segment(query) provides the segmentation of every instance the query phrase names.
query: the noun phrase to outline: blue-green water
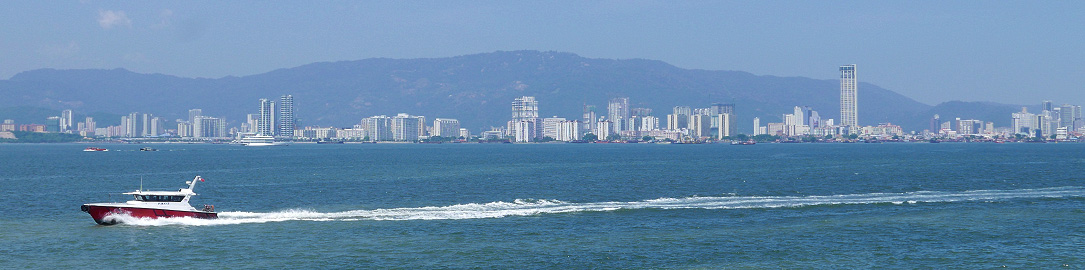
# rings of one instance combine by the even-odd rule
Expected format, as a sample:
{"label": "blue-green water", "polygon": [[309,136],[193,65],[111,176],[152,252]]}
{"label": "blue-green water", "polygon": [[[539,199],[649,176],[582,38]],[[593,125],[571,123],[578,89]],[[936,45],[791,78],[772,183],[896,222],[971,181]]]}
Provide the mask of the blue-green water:
{"label": "blue-green water", "polygon": [[[0,267],[5,268],[524,268],[937,268],[1084,268],[1085,257],[1085,144],[943,144],[761,144],[750,146],[708,145],[600,145],[564,144],[518,145],[443,144],[294,145],[285,147],[244,147],[224,145],[152,145],[158,152],[134,151],[148,145],[0,145]],[[167,219],[100,227],[78,208],[83,203],[127,200],[112,194],[138,189],[141,176],[146,189],[177,189],[197,174],[208,180],[197,185],[193,205],[214,204],[221,214],[218,220]],[[105,146],[111,152],[81,152],[86,146]]]}

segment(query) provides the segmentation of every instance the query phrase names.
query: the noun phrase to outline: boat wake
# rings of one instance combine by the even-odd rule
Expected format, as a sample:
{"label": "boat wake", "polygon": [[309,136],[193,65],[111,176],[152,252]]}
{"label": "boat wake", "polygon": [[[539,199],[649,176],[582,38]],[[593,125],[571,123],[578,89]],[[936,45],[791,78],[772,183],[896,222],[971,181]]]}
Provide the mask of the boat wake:
{"label": "boat wake", "polygon": [[442,220],[475,219],[581,212],[599,212],[632,209],[755,209],[788,208],[829,205],[904,204],[980,201],[990,202],[1018,199],[1085,197],[1085,187],[1058,187],[1052,188],[1009,190],[983,190],[955,192],[926,191],[902,193],[878,193],[820,196],[744,196],[665,198],[627,202],[597,202],[579,203],[554,200],[516,200],[512,202],[471,203],[458,205],[345,211],[341,212],[320,212],[305,210],[288,210],[264,213],[248,212],[219,212],[219,219],[175,218],[144,219],[123,215],[115,215],[106,217],[123,224],[138,226],[160,226],[175,225],[196,226],[293,221],[346,221],[369,220]]}

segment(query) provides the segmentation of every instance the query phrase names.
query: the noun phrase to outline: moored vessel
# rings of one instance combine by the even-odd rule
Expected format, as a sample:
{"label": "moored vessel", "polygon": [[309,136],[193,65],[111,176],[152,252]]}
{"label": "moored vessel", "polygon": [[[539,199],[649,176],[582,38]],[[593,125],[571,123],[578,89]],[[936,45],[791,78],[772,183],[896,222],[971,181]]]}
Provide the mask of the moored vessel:
{"label": "moored vessel", "polygon": [[113,216],[118,215],[126,215],[136,218],[148,218],[152,219],[176,217],[187,217],[207,219],[218,218],[213,205],[204,205],[204,209],[196,209],[189,204],[190,197],[198,195],[192,191],[197,181],[204,181],[203,177],[197,176],[192,180],[185,183],[189,185],[187,189],[182,188],[175,191],[152,191],[138,190],[122,194],[134,196],[134,199],[123,203],[93,203],[81,205],[81,210],[90,214],[96,223],[104,225],[110,225],[122,222]]}
{"label": "moored vessel", "polygon": [[108,151],[108,149],[95,147],[88,147],[83,150],[85,152],[99,152]]}

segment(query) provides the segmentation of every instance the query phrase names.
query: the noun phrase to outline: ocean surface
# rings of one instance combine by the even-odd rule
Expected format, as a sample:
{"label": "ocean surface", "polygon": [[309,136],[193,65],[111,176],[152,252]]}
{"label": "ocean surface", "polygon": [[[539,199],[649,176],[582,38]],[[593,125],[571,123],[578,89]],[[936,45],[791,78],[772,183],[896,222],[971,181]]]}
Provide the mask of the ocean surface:
{"label": "ocean surface", "polygon": [[[200,144],[0,144],[0,268],[166,268],[336,268],[633,269],[750,268],[758,269],[875,268],[970,269],[998,268],[1083,269],[1085,260],[1085,144],[886,143],[882,144],[758,144],[753,146],[617,144],[357,144],[335,145],[298,144],[282,147],[252,147]],[[221,215],[216,221],[184,218],[152,220],[126,219],[127,225],[99,226],[79,208],[82,203],[127,201],[120,193],[140,188],[175,191],[198,174],[207,180],[197,184],[193,205],[214,204]],[[110,148],[110,152],[81,152],[88,146]],[[136,151],[147,146],[159,149],[155,152]]]}

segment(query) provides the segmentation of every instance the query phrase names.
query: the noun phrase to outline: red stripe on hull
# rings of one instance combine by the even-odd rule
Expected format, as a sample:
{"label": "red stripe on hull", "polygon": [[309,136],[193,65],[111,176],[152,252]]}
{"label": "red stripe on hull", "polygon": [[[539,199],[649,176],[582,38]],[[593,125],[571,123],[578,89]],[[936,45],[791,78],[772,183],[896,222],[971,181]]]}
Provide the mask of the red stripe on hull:
{"label": "red stripe on hull", "polygon": [[117,223],[112,221],[106,221],[105,217],[112,214],[125,214],[137,218],[152,218],[150,219],[177,217],[188,217],[206,219],[213,219],[217,218],[217,213],[211,212],[187,211],[183,211],[155,209],[128,207],[112,207],[88,205],[84,205],[84,211],[89,213],[97,224],[110,225]]}

